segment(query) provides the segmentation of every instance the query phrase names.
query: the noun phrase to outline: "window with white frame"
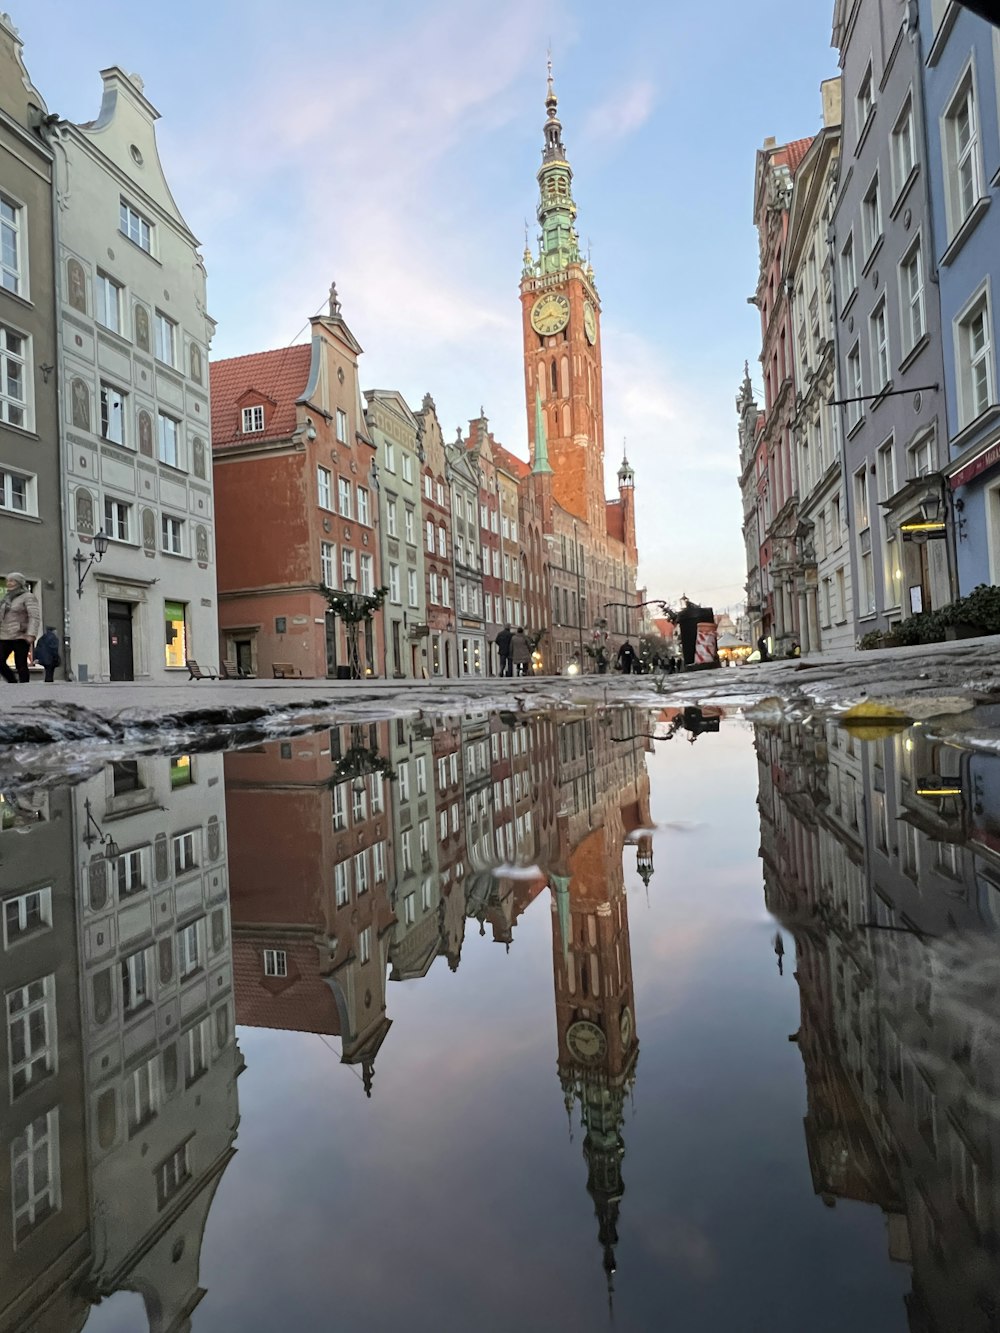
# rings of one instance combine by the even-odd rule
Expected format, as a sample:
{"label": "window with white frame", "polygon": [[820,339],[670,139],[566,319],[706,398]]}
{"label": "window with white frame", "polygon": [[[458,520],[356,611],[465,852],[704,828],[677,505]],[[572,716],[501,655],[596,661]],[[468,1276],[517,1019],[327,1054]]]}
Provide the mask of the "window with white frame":
{"label": "window with white frame", "polygon": [[342,860],[336,864],[334,873],[335,887],[335,901],[337,907],[342,907],[350,901],[350,886],[347,860]]}
{"label": "window with white frame", "polygon": [[4,942],[7,947],[25,937],[50,927],[52,923],[51,896],[51,887],[43,887],[5,899],[3,904],[4,924]]}
{"label": "window with white frame", "polygon": [[181,556],[184,552],[183,537],[184,521],[164,513],[161,517],[161,526],[162,548],[164,552]]}
{"label": "window with white frame", "polygon": [[355,889],[358,896],[365,894],[369,888],[368,861],[368,854],[367,849],[362,849],[353,857]]}
{"label": "window with white frame", "polygon": [[912,350],[923,336],[926,326],[925,320],[923,266],[920,238],[918,238],[900,264],[900,294],[903,329],[904,354]]}
{"label": "window with white frame", "polygon": [[160,1211],[179,1192],[190,1178],[188,1143],[186,1142],[170,1155],[156,1170],[157,1202]]}
{"label": "window with white frame", "polygon": [[908,477],[915,478],[927,475],[934,470],[934,459],[933,455],[934,435],[932,431],[924,435],[909,448],[908,455]]}
{"label": "window with white frame", "polygon": [[890,373],[888,330],[885,299],[883,299],[872,314],[869,321],[872,368],[872,380],[873,388],[877,393],[888,385]]}
{"label": "window with white frame", "polygon": [[360,592],[365,595],[372,595],[374,591],[373,574],[373,558],[371,554],[361,553],[359,560],[359,568],[360,578],[359,582]]}
{"label": "window with white frame", "polygon": [[384,463],[386,471],[395,475],[396,470],[395,463],[395,449],[394,444],[390,441],[386,440],[384,443]]}
{"label": "window with white frame", "polygon": [[372,773],[369,778],[370,809],[373,815],[384,812],[384,779],[381,773]]}
{"label": "window with white frame", "polygon": [[861,586],[858,590],[859,608],[860,615],[873,614],[876,609],[874,567],[870,515],[867,465],[863,466],[854,474],[855,503],[855,527]]}
{"label": "window with white frame", "polygon": [[367,800],[366,789],[362,781],[357,781],[351,785],[352,805],[352,818],[355,824],[364,821],[367,817]]}
{"label": "window with white frame", "polygon": [[441,810],[439,817],[439,840],[443,842],[447,838],[448,832],[448,818],[446,810]]}
{"label": "window with white frame", "polygon": [[459,804],[456,802],[451,805],[451,830],[453,834],[458,832],[460,821]]}
{"label": "window with white frame", "polygon": [[0,194],[0,284],[7,290],[20,295],[25,295],[27,268],[24,262],[24,228],[23,221],[25,213],[23,206],[6,195]]}
{"label": "window with white frame", "polygon": [[404,910],[404,925],[412,925],[415,921],[415,908],[416,894],[412,892],[404,896],[403,902]]}
{"label": "window with white frame", "polygon": [[36,479],[32,476],[0,467],[0,510],[17,514],[32,515],[36,514]]}
{"label": "window with white frame", "polygon": [[846,406],[847,418],[849,428],[857,424],[861,420],[863,404],[861,400],[863,392],[861,365],[860,344],[856,343],[848,354],[846,365],[847,397],[853,400],[848,402]]}
{"label": "window with white frame", "polygon": [[906,183],[916,163],[913,104],[912,97],[908,95],[891,134],[892,160],[895,192],[897,196]]}
{"label": "window with white frame", "polygon": [[332,798],[332,811],[333,827],[335,831],[342,831],[347,829],[347,819],[345,789],[344,783],[338,783],[333,787]]}
{"label": "window with white frame", "polygon": [[408,801],[410,796],[409,781],[409,764],[408,760],[402,760],[397,766],[397,788],[400,802],[404,803]]}
{"label": "window with white frame", "polygon": [[159,1073],[158,1069],[159,1057],[155,1055],[134,1070],[127,1086],[126,1098],[127,1102],[128,1127],[130,1136],[155,1117],[159,1103]]}
{"label": "window with white frame", "polygon": [[123,198],[120,198],[120,231],[142,249],[148,253],[152,253],[152,238],[153,228],[151,223],[139,212]]}
{"label": "window with white frame", "polygon": [[327,510],[332,510],[331,471],[321,466],[317,466],[317,493],[319,506]]}
{"label": "window with white frame", "polygon": [[394,604],[400,604],[401,599],[400,592],[400,572],[398,564],[394,563],[389,563],[389,600]]}
{"label": "window with white frame", "polygon": [[150,950],[139,950],[121,961],[122,997],[123,1011],[126,1016],[130,1016],[151,1002],[151,982],[149,962]]}
{"label": "window with white frame", "polygon": [[862,201],[862,229],[865,259],[870,256],[882,234],[882,219],[880,187],[878,174],[876,173]]}
{"label": "window with white frame", "polygon": [[23,1132],[11,1140],[10,1156],[14,1243],[19,1245],[48,1217],[60,1208],[60,1183],[58,1109],[53,1109],[31,1121]]}
{"label": "window with white frame", "polygon": [[357,521],[361,524],[366,526],[370,525],[370,508],[369,493],[367,489],[360,486],[356,487],[357,513]]}
{"label": "window with white frame", "polygon": [[983,193],[981,159],[976,101],[972,67],[967,70],[944,116],[943,139],[950,232],[953,236],[960,228]]}
{"label": "window with white frame", "polygon": [[25,429],[31,429],[33,422],[30,361],[31,349],[31,339],[10,327],[0,324],[0,421]]}
{"label": "window with white frame", "polygon": [[444,525],[440,525],[438,529],[438,535],[437,544],[439,557],[445,558],[448,552],[447,539],[447,534]]}
{"label": "window with white frame", "polygon": [[335,548],[333,544],[321,541],[321,581],[326,587],[333,588],[335,584]]}
{"label": "window with white frame", "polygon": [[161,312],[156,310],[154,326],[154,352],[157,359],[163,363],[172,367],[176,366],[177,344],[177,323]]}
{"label": "window with white frame", "polygon": [[880,502],[888,501],[896,491],[895,465],[892,440],[890,439],[878,449],[876,460],[878,488],[878,493]]}
{"label": "window with white frame", "polygon": [[[185,1070],[185,1086],[190,1087],[209,1067],[208,1053],[210,1048],[209,1019],[204,1019],[192,1027],[184,1034],[183,1043]],[[271,951],[272,954],[279,953],[284,957],[283,951]]]}
{"label": "window with white frame", "polygon": [[263,956],[264,975],[272,977],[287,977],[287,956],[285,950],[273,949],[264,949]]}
{"label": "window with white frame", "polygon": [[443,508],[445,503],[443,483],[440,481],[435,482],[436,496],[436,502],[438,506]]}
{"label": "window with white frame", "polygon": [[435,526],[432,520],[426,520],[426,548],[428,553],[433,554],[435,550]]}
{"label": "window with white frame", "polygon": [[429,575],[429,601],[433,604],[439,604],[439,580],[438,575],[435,571],[431,571]]}
{"label": "window with white frame", "polygon": [[413,461],[412,456],[404,451],[401,457],[401,474],[404,482],[412,484],[413,478]]}
{"label": "window with white frame", "polygon": [[103,439],[121,445],[126,445],[126,434],[125,425],[127,396],[121,391],[109,384],[102,382],[100,386],[100,432]]}
{"label": "window with white frame", "polygon": [[856,133],[860,139],[874,108],[872,67],[869,63],[861,79],[856,98]]}
{"label": "window with white frame", "polygon": [[386,525],[387,535],[394,538],[397,537],[397,504],[395,499],[389,498],[386,503]]}
{"label": "window with white frame", "polygon": [[418,608],[418,581],[416,569],[407,569],[408,604],[410,608]]}
{"label": "window with white frame", "polygon": [[450,580],[448,575],[442,575],[441,582],[441,604],[446,607],[450,607],[451,603],[450,598]]}
{"label": "window with white frame", "polygon": [[995,380],[992,351],[991,312],[987,292],[983,291],[958,320],[956,347],[959,375],[961,421],[963,425],[977,419],[995,399]]}
{"label": "window with white frame", "polygon": [[349,519],[352,517],[352,490],[350,482],[343,478],[338,478],[338,507],[340,515]]}
{"label": "window with white frame", "polygon": [[242,409],[242,433],[258,433],[264,431],[264,405],[253,405]]}
{"label": "window with white frame", "polygon": [[415,531],[414,512],[411,508],[406,507],[404,515],[405,525],[405,540],[408,545],[415,545]]}
{"label": "window with white frame", "polygon": [[11,1098],[15,1099],[54,1071],[56,1066],[55,976],[50,974],[7,992],[6,1005]]}
{"label": "window with white frame", "polygon": [[365,964],[370,960],[371,954],[371,928],[367,927],[359,933],[358,940],[358,948],[359,960],[361,964]]}
{"label": "window with white frame", "polygon": [[144,861],[142,849],[136,849],[120,854],[112,864],[112,873],[116,882],[119,901],[145,890]]}
{"label": "window with white frame", "polygon": [[130,517],[132,505],[110,497],[105,497],[104,504],[104,531],[112,541],[125,542],[130,541]]}
{"label": "window with white frame", "polygon": [[177,935],[178,947],[178,965],[179,977],[183,981],[199,970],[201,966],[201,938],[203,927],[203,921],[199,920],[189,924],[180,930]]}
{"label": "window with white frame", "polygon": [[426,795],[427,790],[427,772],[426,757],[422,755],[418,755],[415,761],[415,772],[416,792],[418,796]]}
{"label": "window with white frame", "polygon": [[347,413],[343,410],[338,408],[336,411],[336,437],[339,442],[348,443],[348,420]]}
{"label": "window with white frame", "polygon": [[412,859],[411,832],[408,830],[402,833],[400,840],[400,848],[402,868],[404,874],[409,874],[412,870]]}
{"label": "window with white frame", "polygon": [[420,820],[418,828],[419,842],[419,847],[421,856],[427,856],[429,852],[430,828],[430,823],[428,819]]}
{"label": "window with white frame", "polygon": [[341,552],[341,561],[342,587],[346,587],[348,579],[356,580],[356,553],[352,548],[342,547]]}
{"label": "window with white frame", "polygon": [[161,411],[158,415],[158,457],[160,462],[175,468],[179,467],[179,421]]}
{"label": "window with white frame", "polygon": [[96,276],[96,300],[95,317],[97,322],[107,329],[120,334],[122,327],[122,317],[123,285],[99,270]]}
{"label": "window with white frame", "polygon": [[174,873],[179,876],[187,873],[197,867],[195,837],[195,831],[190,831],[174,836],[172,841],[173,847],[173,855]]}

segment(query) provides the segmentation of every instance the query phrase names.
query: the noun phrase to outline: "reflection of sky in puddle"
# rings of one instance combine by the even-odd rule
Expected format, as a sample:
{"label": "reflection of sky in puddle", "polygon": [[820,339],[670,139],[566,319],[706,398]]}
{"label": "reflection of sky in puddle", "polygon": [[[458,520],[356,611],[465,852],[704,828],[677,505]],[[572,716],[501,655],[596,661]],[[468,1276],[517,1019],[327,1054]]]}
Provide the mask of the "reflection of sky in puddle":
{"label": "reflection of sky in puddle", "polygon": [[[466,920],[457,971],[438,958],[424,975],[388,986],[384,1002],[392,1025],[377,1053],[370,1100],[358,1065],[342,1065],[340,1036],[241,1026],[238,1153],[222,1178],[205,1233],[200,1280],[207,1293],[192,1326],[216,1329],[603,1330],[610,1327],[593,1169],[599,1133],[581,1125],[581,1102],[564,1093],[566,920],[573,948],[592,906],[623,896],[638,1054],[632,1091],[624,1090],[613,1327],[628,1330],[903,1333],[914,1271],[899,1252],[900,1217],[926,1282],[920,1209],[941,1214],[942,1180],[974,1177],[985,1224],[996,1208],[988,1165],[995,1128],[994,1076],[976,1078],[995,1059],[991,1012],[998,976],[990,938],[970,943],[957,903],[988,894],[982,878],[954,878],[950,903],[931,905],[926,923],[896,910],[889,851],[912,825],[887,808],[883,832],[851,828],[851,809],[882,819],[875,792],[896,791],[894,763],[908,763],[904,737],[883,737],[882,751],[795,728],[763,732],[727,722],[692,746],[661,742],[637,758],[649,768],[649,802],[607,791],[595,751],[595,810],[631,809],[626,828],[620,816],[604,868],[581,859],[594,840],[585,818],[571,843],[557,841],[571,908],[535,888],[532,856],[506,860],[523,868],[491,878],[525,897],[507,950],[493,917]],[[118,1296],[93,1311],[87,1329],[135,1330],[135,1309]],[[925,1117],[915,1129],[941,1156],[931,1168],[911,1146],[899,1161],[908,1101]],[[234,850],[236,767],[228,766],[230,867],[251,864]],[[651,829],[654,870],[647,891],[636,864]],[[948,1125],[962,1115],[969,1160],[957,1155]],[[947,1308],[948,1277],[937,1271],[929,1307]],[[232,882],[234,949],[239,950],[241,882]],[[936,1224],[951,1227],[956,1281],[963,1252],[948,1216]],[[840,815],[831,814],[830,784],[836,778]],[[776,931],[785,946],[782,976],[774,948]],[[969,808],[972,835],[989,821]],[[922,776],[937,760],[918,749]],[[614,1125],[603,1146],[614,1156]]]}

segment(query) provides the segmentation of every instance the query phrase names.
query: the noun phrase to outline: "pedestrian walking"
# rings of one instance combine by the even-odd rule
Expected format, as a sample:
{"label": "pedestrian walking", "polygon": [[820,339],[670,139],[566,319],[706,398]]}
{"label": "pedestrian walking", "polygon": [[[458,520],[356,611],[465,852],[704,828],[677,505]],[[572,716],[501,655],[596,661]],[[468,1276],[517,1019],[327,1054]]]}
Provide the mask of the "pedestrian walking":
{"label": "pedestrian walking", "polygon": [[627,639],[619,648],[617,656],[617,663],[620,670],[626,674],[632,674],[636,667],[637,655],[634,648]]}
{"label": "pedestrian walking", "polygon": [[512,675],[511,643],[513,635],[510,625],[504,625],[503,629],[496,635],[495,642],[498,649],[501,677]]}
{"label": "pedestrian walking", "polygon": [[[38,600],[28,587],[24,575],[18,572],[11,572],[6,577],[6,591],[0,603],[0,675],[7,683],[28,683],[30,676],[28,666],[30,652],[40,629],[40,610]],[[7,664],[13,653],[16,676]]]}
{"label": "pedestrian walking", "polygon": [[45,683],[50,683],[54,681],[54,669],[61,664],[60,646],[58,637],[53,626],[46,626],[45,631],[34,645],[33,655],[35,662],[43,667]]}
{"label": "pedestrian walking", "polygon": [[757,649],[760,655],[760,661],[765,662],[770,660],[770,653],[768,647],[766,636],[762,635],[757,642]]}
{"label": "pedestrian walking", "polygon": [[528,674],[529,667],[531,660],[531,648],[522,626],[518,627],[511,637],[510,646],[511,661],[514,673],[519,676],[524,676]]}

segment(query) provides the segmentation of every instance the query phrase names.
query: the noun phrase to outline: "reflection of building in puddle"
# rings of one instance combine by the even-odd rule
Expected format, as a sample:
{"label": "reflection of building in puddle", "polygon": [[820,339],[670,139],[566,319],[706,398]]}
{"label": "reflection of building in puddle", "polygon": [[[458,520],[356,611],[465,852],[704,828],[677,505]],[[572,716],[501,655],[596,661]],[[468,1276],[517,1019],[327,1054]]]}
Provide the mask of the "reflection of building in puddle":
{"label": "reflection of building in puddle", "polygon": [[93,1224],[93,1268],[85,1288],[93,1301],[125,1288],[141,1293],[152,1329],[182,1328],[205,1293],[198,1283],[201,1245],[212,1198],[232,1154],[238,1119],[236,1080],[243,1064],[235,1042],[222,761],[215,755],[116,763],[71,793],[76,815],[79,923],[82,947],[83,1038],[87,1073],[88,1133]]}
{"label": "reflection of building in puddle", "polygon": [[[221,758],[185,757],[112,764],[89,782],[49,800],[44,841],[35,831],[7,833],[16,860],[3,848],[5,1056],[12,1091],[9,1118],[14,1230],[2,1252],[4,1275],[0,1327],[82,1328],[88,1305],[123,1289],[141,1293],[151,1329],[183,1329],[204,1294],[198,1283],[202,1239],[213,1194],[232,1153],[238,1119],[236,1080],[241,1064],[234,1038]],[[28,858],[18,867],[15,844],[23,843]]]}
{"label": "reflection of building in puddle", "polygon": [[[623,860],[626,837],[636,833],[636,880],[648,882],[652,869],[646,768],[647,723],[626,709],[613,715],[483,715],[345,728],[226,756],[238,1022],[340,1037],[343,1061],[361,1065],[366,1091],[371,1091],[375,1056],[387,1033],[386,981],[424,977],[439,954],[457,968],[467,921],[509,948],[520,916],[547,885],[552,889],[556,999],[559,1022],[559,1073],[568,1107],[578,1102],[585,1132],[584,1149],[608,1275],[613,1271],[621,1184],[623,1100],[633,1081],[637,1054]],[[369,759],[344,767],[344,755],[364,750]]]}
{"label": "reflection of building in puddle", "polygon": [[799,1041],[808,1089],[807,1144],[816,1190],[831,1205],[840,1197],[875,1203],[886,1213],[890,1257],[912,1263],[913,1279],[907,1309],[912,1330],[995,1330],[1000,1324],[1000,1214],[995,1165],[1000,1147],[1000,1020],[995,1003],[1000,987],[1000,845],[996,842],[1000,756],[971,751],[931,738],[922,727],[862,739],[834,726],[813,731],[790,723],[775,729],[757,727],[756,745],[761,766],[761,835],[768,905],[794,937],[801,1010]]}

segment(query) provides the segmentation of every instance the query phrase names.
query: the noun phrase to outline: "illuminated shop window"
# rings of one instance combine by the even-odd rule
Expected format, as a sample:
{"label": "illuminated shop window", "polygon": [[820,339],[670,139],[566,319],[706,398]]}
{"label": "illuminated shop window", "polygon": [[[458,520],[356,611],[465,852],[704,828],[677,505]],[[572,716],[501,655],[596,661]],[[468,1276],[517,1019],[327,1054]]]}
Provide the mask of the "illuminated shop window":
{"label": "illuminated shop window", "polygon": [[184,668],[187,655],[186,616],[186,604],[181,602],[164,602],[165,620],[165,667],[170,668]]}

